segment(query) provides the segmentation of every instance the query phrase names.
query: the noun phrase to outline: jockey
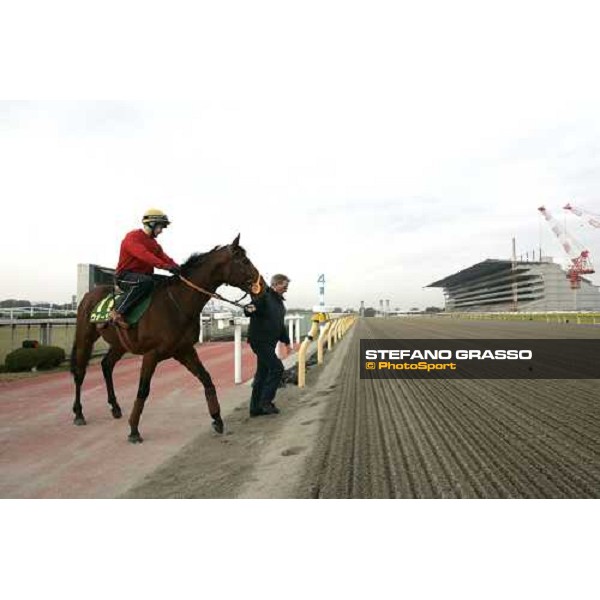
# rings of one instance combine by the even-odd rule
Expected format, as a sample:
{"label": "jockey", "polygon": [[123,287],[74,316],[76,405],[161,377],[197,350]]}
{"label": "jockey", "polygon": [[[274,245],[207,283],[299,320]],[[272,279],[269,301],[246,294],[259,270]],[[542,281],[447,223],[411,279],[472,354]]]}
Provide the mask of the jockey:
{"label": "jockey", "polygon": [[145,296],[152,291],[155,283],[153,276],[154,268],[166,270],[175,275],[179,275],[181,270],[177,263],[166,254],[156,240],[157,236],[170,224],[167,215],[158,209],[149,209],[142,218],[143,228],[131,231],[126,235],[121,244],[119,260],[116,270],[116,280],[118,285],[125,293],[119,304],[111,313],[110,317],[113,323],[123,328],[129,327],[124,318],[124,314]]}

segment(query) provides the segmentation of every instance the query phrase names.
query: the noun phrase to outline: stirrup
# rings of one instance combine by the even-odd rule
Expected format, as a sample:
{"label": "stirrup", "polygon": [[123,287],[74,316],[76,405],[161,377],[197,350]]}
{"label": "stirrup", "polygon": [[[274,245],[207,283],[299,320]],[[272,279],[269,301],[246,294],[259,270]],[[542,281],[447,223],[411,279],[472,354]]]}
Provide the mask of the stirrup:
{"label": "stirrup", "polygon": [[118,311],[113,310],[109,315],[110,322],[114,325],[123,329],[129,329],[130,325],[126,322],[122,314],[117,312]]}

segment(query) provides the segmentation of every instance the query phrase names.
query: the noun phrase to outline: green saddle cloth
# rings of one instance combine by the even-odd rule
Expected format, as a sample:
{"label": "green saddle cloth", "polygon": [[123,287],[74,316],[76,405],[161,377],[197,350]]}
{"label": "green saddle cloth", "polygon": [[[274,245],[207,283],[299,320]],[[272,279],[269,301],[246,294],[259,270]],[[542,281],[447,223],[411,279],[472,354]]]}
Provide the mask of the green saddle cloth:
{"label": "green saddle cloth", "polygon": [[[93,310],[90,317],[90,322],[98,324],[99,323],[103,323],[109,320],[109,315],[115,305],[115,301],[123,295],[122,293],[115,294],[111,292],[96,305]],[[150,304],[151,298],[151,294],[141,301],[135,306],[125,315],[125,319],[128,324],[132,325],[136,325]]]}

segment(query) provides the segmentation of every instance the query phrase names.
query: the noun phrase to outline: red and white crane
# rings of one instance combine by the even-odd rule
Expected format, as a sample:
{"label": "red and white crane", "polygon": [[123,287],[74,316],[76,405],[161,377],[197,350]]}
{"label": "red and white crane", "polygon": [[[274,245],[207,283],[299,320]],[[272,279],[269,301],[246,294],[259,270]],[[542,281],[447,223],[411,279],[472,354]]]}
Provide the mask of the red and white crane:
{"label": "red and white crane", "polygon": [[589,224],[596,228],[600,228],[600,215],[591,212],[584,208],[576,206],[568,202],[563,208],[568,211],[582,218]]}
{"label": "red and white crane", "polygon": [[567,233],[564,228],[550,213],[543,205],[537,209],[549,224],[553,232],[557,237],[570,260],[570,263],[567,269],[567,278],[570,280],[571,288],[575,289],[580,288],[581,276],[585,274],[591,274],[595,272],[591,262],[588,249],[586,249],[569,235]]}

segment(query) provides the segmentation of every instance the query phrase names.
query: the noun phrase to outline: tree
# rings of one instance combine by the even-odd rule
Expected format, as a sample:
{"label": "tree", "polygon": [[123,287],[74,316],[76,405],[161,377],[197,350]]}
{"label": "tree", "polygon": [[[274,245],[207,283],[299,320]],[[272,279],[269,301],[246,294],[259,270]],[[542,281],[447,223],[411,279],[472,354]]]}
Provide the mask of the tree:
{"label": "tree", "polygon": [[31,306],[31,302],[26,300],[9,299],[0,301],[0,307],[5,308],[9,308],[27,306]]}

